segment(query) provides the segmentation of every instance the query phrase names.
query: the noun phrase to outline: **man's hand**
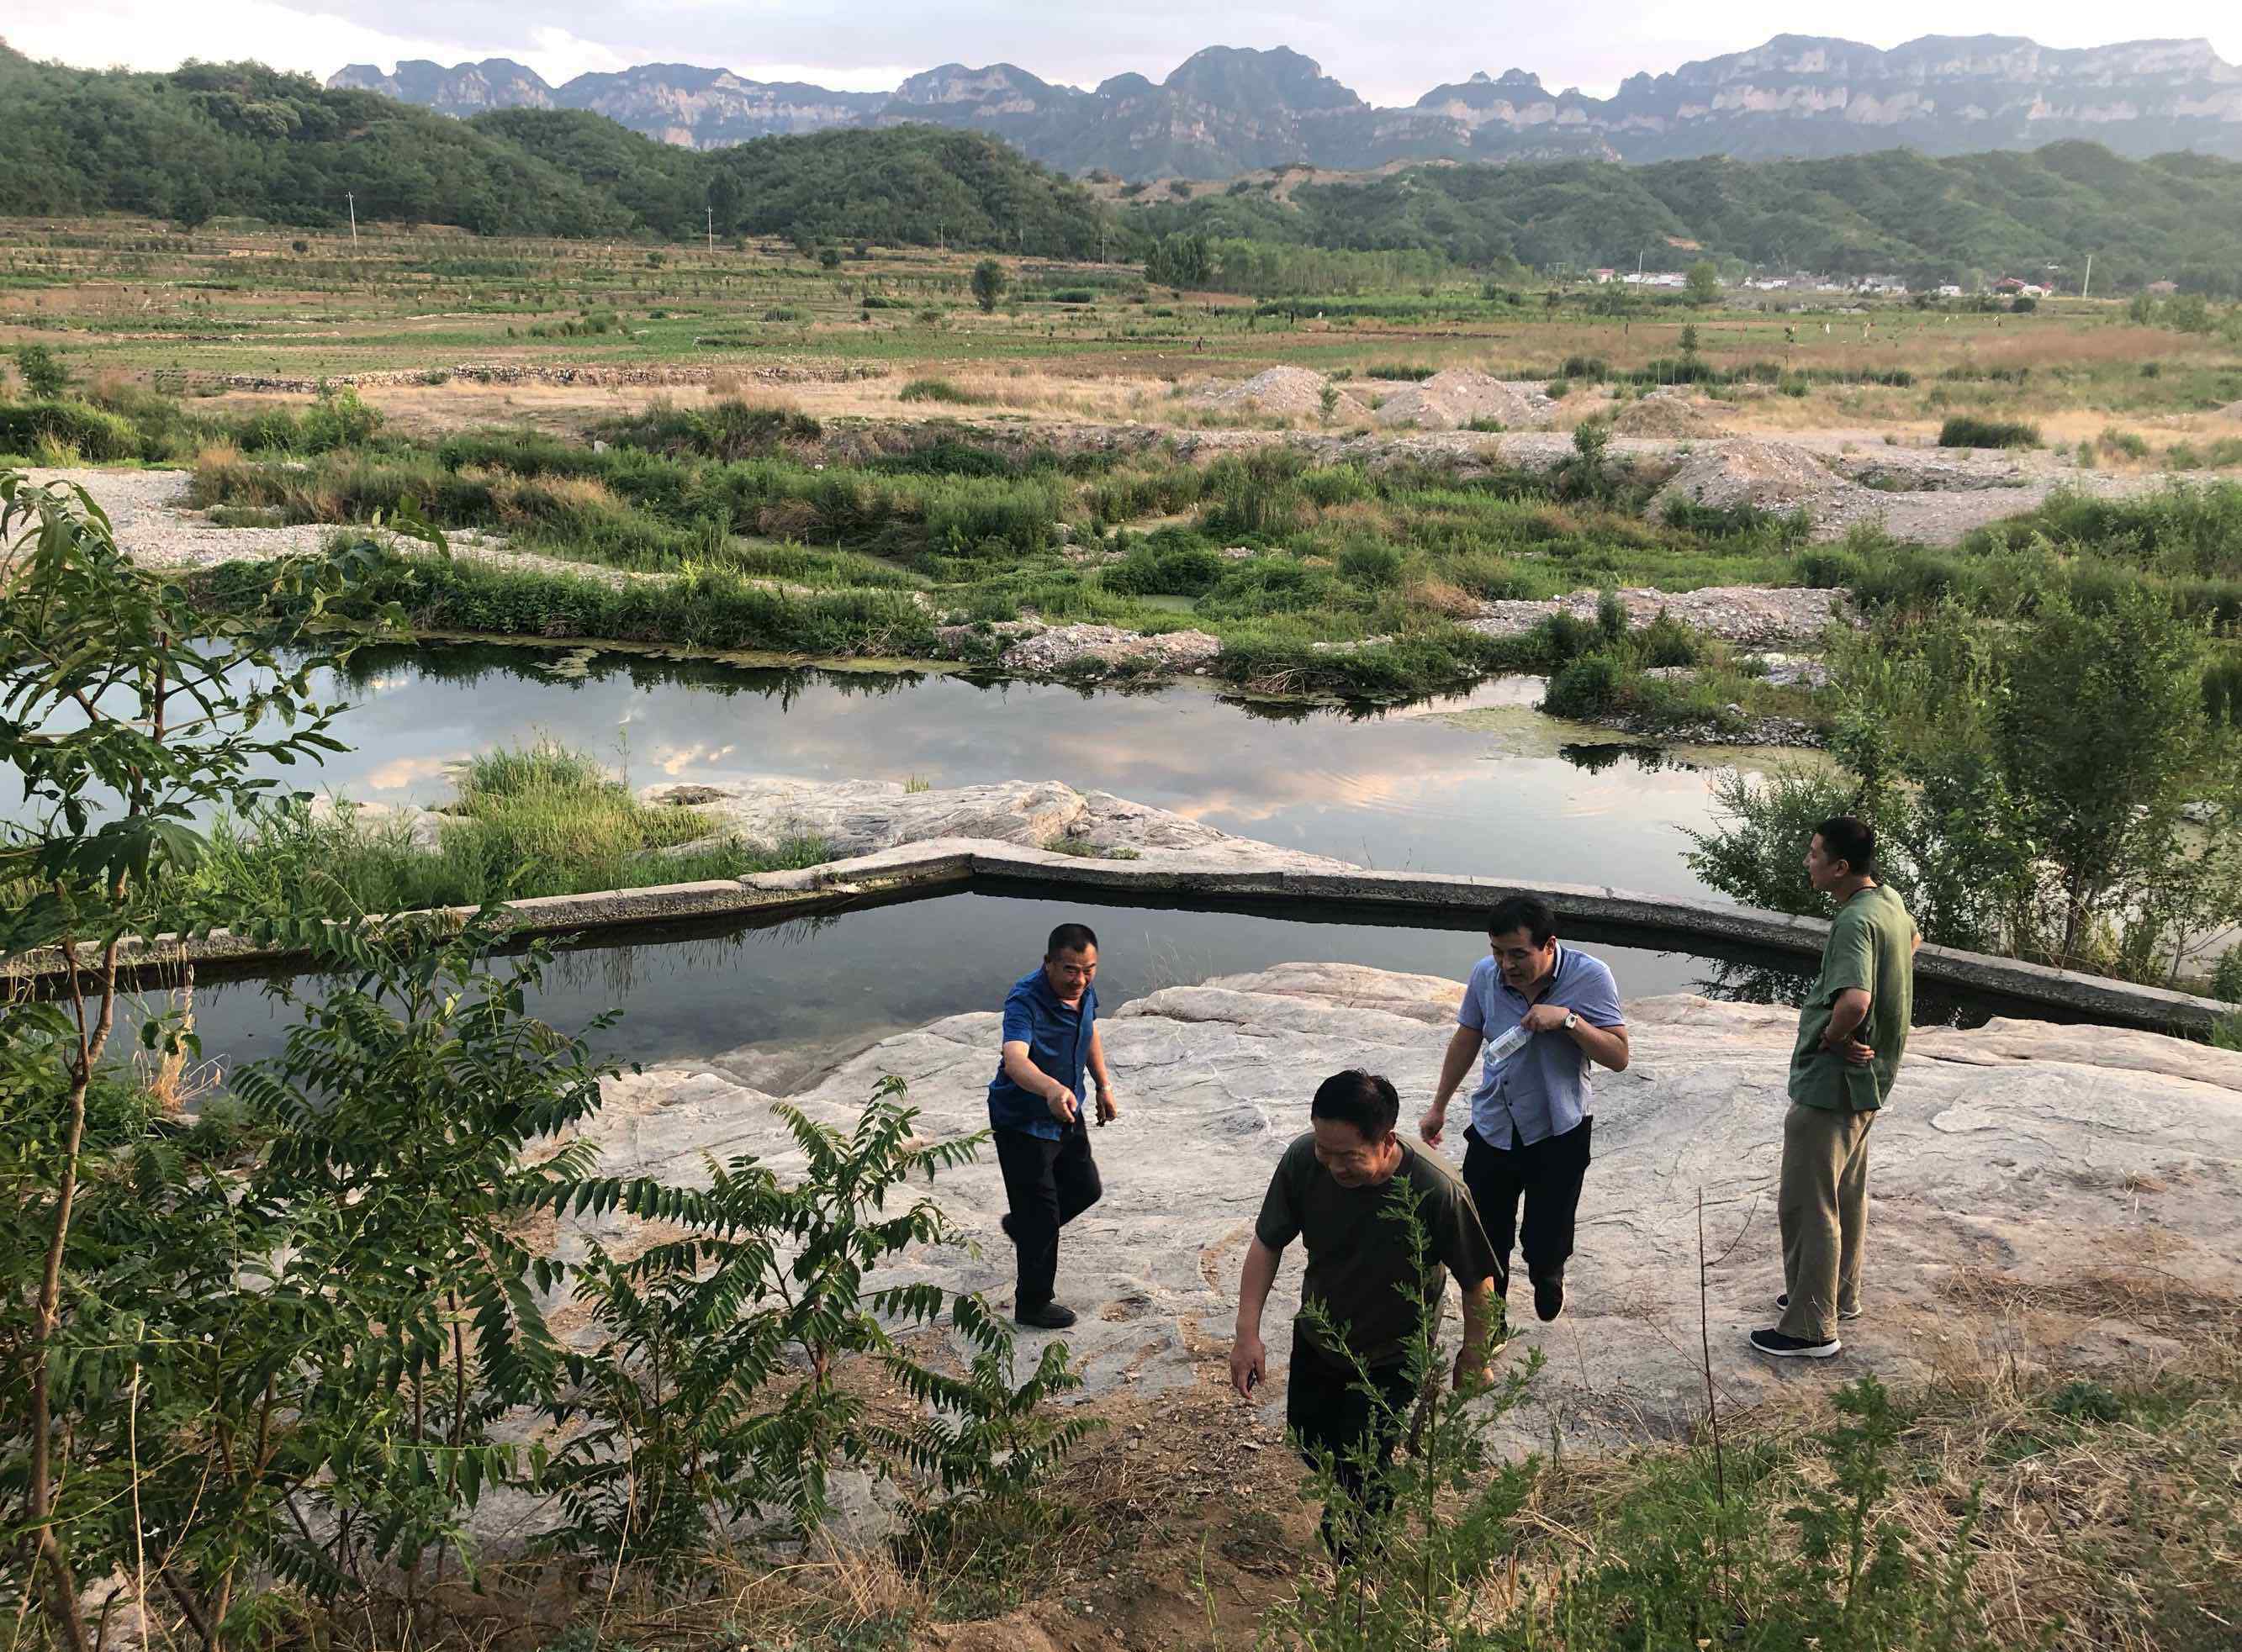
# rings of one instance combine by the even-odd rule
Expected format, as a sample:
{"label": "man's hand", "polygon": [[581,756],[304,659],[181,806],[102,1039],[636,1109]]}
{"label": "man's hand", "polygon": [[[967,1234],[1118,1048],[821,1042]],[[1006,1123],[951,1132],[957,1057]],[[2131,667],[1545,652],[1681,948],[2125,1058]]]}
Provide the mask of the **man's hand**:
{"label": "man's hand", "polygon": [[1097,1098],[1097,1121],[1101,1127],[1118,1118],[1119,1109],[1111,1088],[1099,1087]]}
{"label": "man's hand", "polygon": [[1077,1098],[1070,1088],[1061,1086],[1046,1101],[1047,1107],[1056,1120],[1063,1125],[1071,1126],[1076,1121],[1078,1107]]}
{"label": "man's hand", "polygon": [[1258,1334],[1241,1331],[1233,1343],[1230,1356],[1230,1373],[1233,1388],[1243,1397],[1252,1397],[1253,1387],[1265,1379],[1266,1350]]}
{"label": "man's hand", "polygon": [[1436,1101],[1422,1116],[1420,1122],[1420,1137],[1428,1145],[1437,1147],[1441,1142],[1445,1127],[1447,1103]]}
{"label": "man's hand", "polygon": [[1472,1350],[1467,1347],[1460,1350],[1454,1363],[1453,1382],[1454,1390],[1459,1393],[1473,1392],[1492,1385],[1496,1379],[1493,1368],[1483,1360],[1474,1363],[1472,1358]]}
{"label": "man's hand", "polygon": [[1873,1062],[1876,1054],[1872,1047],[1856,1037],[1847,1041],[1839,1051],[1848,1063],[1854,1066],[1865,1066]]}
{"label": "man's hand", "polygon": [[1530,1007],[1521,1020],[1521,1024],[1533,1033],[1561,1030],[1571,1010],[1567,1007],[1552,1003],[1541,1003]]}

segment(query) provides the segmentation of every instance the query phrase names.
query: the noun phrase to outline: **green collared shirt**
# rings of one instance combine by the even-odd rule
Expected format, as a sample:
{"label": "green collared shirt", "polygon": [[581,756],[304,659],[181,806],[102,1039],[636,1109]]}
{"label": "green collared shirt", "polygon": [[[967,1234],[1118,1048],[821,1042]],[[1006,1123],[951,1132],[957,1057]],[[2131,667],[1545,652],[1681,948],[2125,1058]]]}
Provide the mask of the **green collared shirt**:
{"label": "green collared shirt", "polygon": [[[1871,885],[1850,896],[1833,919],[1818,977],[1801,1008],[1798,1040],[1789,1071],[1789,1096],[1801,1105],[1837,1111],[1869,1111],[1879,1108],[1892,1087],[1912,1020],[1912,961],[1916,927],[1897,894],[1883,885]],[[1855,987],[1870,994],[1869,1012],[1856,1034],[1876,1052],[1872,1062],[1859,1067],[1820,1044],[1839,996]]]}

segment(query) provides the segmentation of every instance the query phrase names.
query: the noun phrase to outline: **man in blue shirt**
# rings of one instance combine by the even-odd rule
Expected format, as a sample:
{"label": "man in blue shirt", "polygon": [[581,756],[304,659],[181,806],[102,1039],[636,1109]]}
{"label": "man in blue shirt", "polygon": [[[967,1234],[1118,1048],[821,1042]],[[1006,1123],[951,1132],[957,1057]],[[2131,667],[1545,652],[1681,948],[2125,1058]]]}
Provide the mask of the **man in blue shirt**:
{"label": "man in blue shirt", "polygon": [[[1590,1155],[1592,1064],[1623,1071],[1629,1061],[1628,1038],[1614,978],[1606,964],[1558,942],[1554,908],[1535,896],[1515,896],[1498,903],[1489,916],[1490,956],[1478,960],[1463,998],[1433,1102],[1420,1124],[1426,1142],[1439,1146],[1450,1100],[1484,1046],[1487,1053],[1480,1082],[1472,1096],[1463,1176],[1497,1260],[1496,1292],[1507,1296],[1510,1252],[1516,1235],[1525,1257],[1539,1319],[1552,1321],[1563,1309],[1565,1267],[1573,1251],[1576,1209]],[[1517,1225],[1522,1195],[1525,1224]]]}
{"label": "man in blue shirt", "polygon": [[1060,1330],[1075,1323],[1074,1312],[1053,1300],[1060,1229],[1099,1199],[1103,1188],[1091,1153],[1081,1100],[1085,1067],[1097,1085],[1097,1118],[1101,1127],[1118,1114],[1096,1022],[1097,939],[1088,926],[1064,923],[1051,932],[1043,964],[1012,987],[1004,1006],[1000,1067],[989,1091],[990,1118],[1010,1208],[1002,1225],[1017,1250],[1015,1321],[1034,1328]]}

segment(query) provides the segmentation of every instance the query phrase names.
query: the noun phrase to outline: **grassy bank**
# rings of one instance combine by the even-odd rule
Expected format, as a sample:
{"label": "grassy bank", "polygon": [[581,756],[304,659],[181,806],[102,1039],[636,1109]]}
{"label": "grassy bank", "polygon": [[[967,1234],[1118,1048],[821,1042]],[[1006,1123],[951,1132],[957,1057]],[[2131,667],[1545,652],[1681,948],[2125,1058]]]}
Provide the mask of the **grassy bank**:
{"label": "grassy bank", "polygon": [[588,755],[544,742],[532,747],[482,753],[459,767],[454,800],[444,806],[432,840],[407,818],[340,803],[329,811],[289,802],[215,823],[208,853],[191,875],[197,896],[231,909],[334,918],[714,879],[816,865],[830,858],[822,842],[805,836],[762,846],[736,838],[698,808],[647,806]]}

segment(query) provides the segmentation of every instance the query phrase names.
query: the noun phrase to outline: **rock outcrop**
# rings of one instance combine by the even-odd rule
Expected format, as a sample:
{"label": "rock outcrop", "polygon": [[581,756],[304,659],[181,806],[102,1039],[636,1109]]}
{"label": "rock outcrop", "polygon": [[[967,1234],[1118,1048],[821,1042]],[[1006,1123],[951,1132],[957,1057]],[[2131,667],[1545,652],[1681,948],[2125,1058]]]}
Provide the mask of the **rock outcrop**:
{"label": "rock outcrop", "polygon": [[[1520,1307],[1518,1344],[1548,1358],[1532,1408],[1516,1421],[1519,1444],[1632,1438],[1677,1427],[1702,1411],[1697,1257],[1702,1197],[1714,1381],[1724,1407],[1748,1402],[1787,1382],[1923,1377],[1983,1358],[2133,1368],[2180,1345],[2210,1308],[2231,1309],[2242,1274],[2242,1055],[2149,1033],[2004,1020],[1975,1030],[1917,1029],[1874,1137],[1865,1318],[1845,1328],[1846,1354],[1827,1368],[1771,1368],[1743,1348],[1742,1332],[1770,1322],[1782,1275],[1774,1195],[1793,1012],[1675,995],[1629,1005],[1635,1060],[1624,1074],[1597,1074],[1595,1141],[1565,1317],[1541,1327]],[[1068,1340],[1085,1368],[1088,1395],[1221,1380],[1241,1260],[1271,1167],[1306,1121],[1312,1086],[1332,1071],[1359,1065],[1387,1073],[1401,1090],[1407,1127],[1429,1099],[1460,987],[1454,981],[1331,964],[1297,964],[1156,992],[1109,1013],[1104,1036],[1124,1113],[1095,1137],[1106,1194],[1065,1234],[1061,1293],[1083,1315]],[[932,1140],[982,1129],[998,1031],[996,1006],[881,1040],[816,1076],[743,1050],[616,1078],[591,1134],[607,1171],[700,1181],[705,1155],[754,1152],[786,1174],[802,1165],[772,1105],[782,1081],[811,1117],[846,1127],[883,1074],[901,1075]],[[1010,1256],[997,1226],[1005,1199],[992,1160],[946,1174],[933,1190],[966,1241],[914,1252],[897,1274],[1009,1300]],[[1301,1264],[1294,1254],[1281,1270],[1267,1325],[1274,1381],[1263,1403],[1278,1408]],[[561,1254],[633,1241],[627,1218],[565,1221]]]}

